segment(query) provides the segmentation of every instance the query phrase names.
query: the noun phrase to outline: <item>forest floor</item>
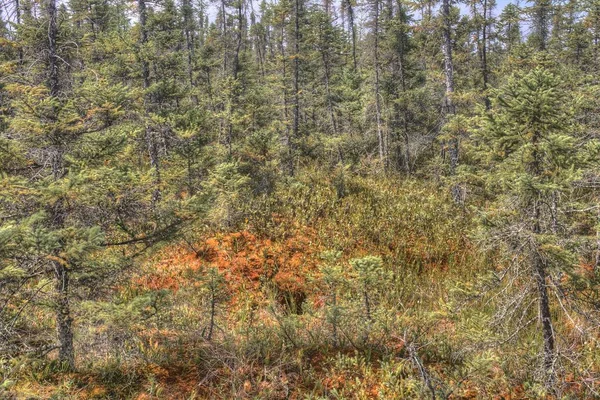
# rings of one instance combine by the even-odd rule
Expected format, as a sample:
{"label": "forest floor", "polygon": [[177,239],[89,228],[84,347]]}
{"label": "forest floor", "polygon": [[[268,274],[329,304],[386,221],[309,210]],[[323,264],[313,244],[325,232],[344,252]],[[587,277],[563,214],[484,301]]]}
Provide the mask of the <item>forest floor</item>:
{"label": "forest floor", "polygon": [[[523,379],[493,347],[469,348],[470,335],[485,335],[486,307],[475,307],[456,315],[455,291],[468,291],[474,279],[490,261],[472,244],[469,212],[455,205],[443,191],[415,182],[380,182],[359,178],[347,183],[343,197],[328,180],[308,181],[292,189],[282,189],[247,212],[235,229],[193,227],[182,240],[156,249],[141,262],[101,305],[80,302],[76,311],[77,373],[58,373],[52,363],[40,362],[28,368],[7,392],[24,399],[187,399],[200,398],[295,399],[316,398],[360,399],[431,398],[432,389],[439,398],[487,398],[508,399],[531,398],[533,392],[525,387]],[[371,270],[372,276],[361,275],[353,261],[370,255],[382,258],[382,267]],[[340,251],[335,259],[322,256],[327,249]],[[369,296],[370,306],[365,316],[365,296]]]}

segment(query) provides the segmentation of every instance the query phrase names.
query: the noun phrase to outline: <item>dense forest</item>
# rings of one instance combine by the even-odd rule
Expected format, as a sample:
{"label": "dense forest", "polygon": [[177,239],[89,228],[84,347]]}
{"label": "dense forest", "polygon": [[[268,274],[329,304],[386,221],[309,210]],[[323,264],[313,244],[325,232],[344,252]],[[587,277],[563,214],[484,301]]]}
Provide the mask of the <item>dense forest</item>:
{"label": "dense forest", "polygon": [[600,0],[541,0],[496,4],[496,0],[278,0],[1,0],[0,5],[0,398],[13,399],[576,399],[600,396]]}

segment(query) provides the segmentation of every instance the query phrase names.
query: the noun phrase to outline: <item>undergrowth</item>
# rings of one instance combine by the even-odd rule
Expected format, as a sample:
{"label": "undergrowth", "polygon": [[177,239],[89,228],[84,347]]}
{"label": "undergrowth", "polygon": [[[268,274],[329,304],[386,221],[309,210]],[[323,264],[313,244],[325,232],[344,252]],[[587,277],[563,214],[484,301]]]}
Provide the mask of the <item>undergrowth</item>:
{"label": "undergrowth", "polygon": [[[493,312],[488,302],[464,302],[475,290],[476,280],[492,263],[470,238],[472,227],[470,212],[453,203],[442,189],[419,181],[337,175],[332,178],[313,172],[245,205],[242,218],[235,227],[192,227],[177,244],[166,245],[145,257],[143,264],[103,302],[82,302],[77,312],[78,372],[60,373],[51,361],[33,361],[25,357],[3,366],[5,395],[27,398],[135,398],[139,399],[170,398],[344,399],[441,397],[446,398],[489,398],[501,392],[506,399],[542,396],[536,387],[527,387],[528,376],[514,375],[509,356],[503,360],[488,324]],[[527,353],[526,338],[513,352]]]}

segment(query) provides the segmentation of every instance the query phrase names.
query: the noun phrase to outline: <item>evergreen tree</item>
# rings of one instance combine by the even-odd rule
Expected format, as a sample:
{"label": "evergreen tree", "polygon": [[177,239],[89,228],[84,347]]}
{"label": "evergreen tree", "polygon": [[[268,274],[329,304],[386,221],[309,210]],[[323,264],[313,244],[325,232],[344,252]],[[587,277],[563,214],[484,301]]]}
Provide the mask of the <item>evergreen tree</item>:
{"label": "evergreen tree", "polygon": [[513,312],[527,312],[532,298],[537,299],[540,337],[542,337],[544,381],[550,389],[555,385],[558,371],[556,314],[553,310],[552,291],[561,291],[561,277],[575,274],[574,269],[578,259],[572,243],[585,239],[585,233],[580,237],[568,231],[575,218],[568,210],[583,199],[576,189],[578,182],[595,163],[594,158],[598,143],[580,135],[575,118],[576,109],[566,100],[570,94],[557,75],[540,65],[530,72],[512,76],[495,97],[492,110],[475,141],[475,151],[482,166],[481,173],[489,193],[497,197],[497,205],[483,215],[483,227],[494,248],[506,250],[510,265],[508,272],[512,285],[518,285],[520,292],[517,303],[506,307]]}
{"label": "evergreen tree", "polygon": [[547,49],[550,35],[552,16],[554,12],[552,0],[532,0],[532,4],[530,8],[531,20],[533,31],[529,38],[529,42],[531,43],[532,47],[540,51],[543,51]]}
{"label": "evergreen tree", "polygon": [[504,7],[498,19],[498,33],[499,39],[506,51],[510,53],[516,46],[520,44],[522,40],[521,27],[520,25],[522,20],[520,8],[514,4],[509,4]]}

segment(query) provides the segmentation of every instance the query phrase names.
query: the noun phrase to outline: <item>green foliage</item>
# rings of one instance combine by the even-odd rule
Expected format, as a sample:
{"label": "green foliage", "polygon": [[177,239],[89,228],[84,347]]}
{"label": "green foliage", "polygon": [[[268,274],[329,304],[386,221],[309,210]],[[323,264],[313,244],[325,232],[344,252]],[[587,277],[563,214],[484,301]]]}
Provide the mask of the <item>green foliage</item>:
{"label": "green foliage", "polygon": [[[583,294],[573,286],[582,272],[578,267],[582,260],[579,250],[594,232],[590,225],[587,231],[574,232],[571,228],[579,218],[595,218],[585,214],[592,210],[589,194],[578,188],[596,164],[586,151],[597,147],[594,139],[580,135],[576,116],[579,111],[576,100],[571,100],[572,94],[556,74],[543,67],[537,67],[526,73],[513,75],[496,94],[492,110],[483,117],[480,131],[473,138],[475,159],[480,163],[478,172],[487,192],[496,201],[481,210],[480,236],[491,250],[502,256],[505,269],[500,278],[482,290],[499,290],[497,304],[499,316],[491,324],[499,327],[506,340],[517,335],[531,335],[535,337],[533,304],[539,301],[540,315],[559,315],[568,318],[575,309]],[[563,333],[557,329],[550,335],[544,331],[544,360],[554,357],[554,336],[562,337]],[[557,310],[550,314],[553,295],[558,299]],[[591,294],[597,290],[594,284],[585,289]],[[545,360],[546,374],[553,374]],[[546,379],[546,390],[552,390]],[[554,323],[555,316],[546,321]],[[539,382],[539,377],[529,377]]]}
{"label": "green foliage", "polygon": [[240,217],[237,211],[245,197],[244,194],[248,190],[249,178],[241,174],[237,163],[222,163],[215,167],[205,185],[206,190],[213,194],[214,202],[214,206],[211,212],[213,218],[213,222],[230,226],[235,224]]}
{"label": "green foliage", "polygon": [[[433,395],[463,397],[589,397],[596,394],[588,383],[598,381],[599,233],[598,196],[600,29],[598,1],[535,1],[498,10],[494,1],[470,1],[464,6],[426,1],[316,3],[303,0],[270,2],[224,1],[218,4],[196,1],[48,0],[36,3],[24,0],[0,9],[0,311],[0,397],[94,398],[175,397],[183,393],[203,398],[413,398]],[[538,306],[547,291],[553,333],[556,337],[555,380],[540,380]],[[236,237],[231,252],[220,252],[219,244]],[[79,368],[68,373],[61,364]]]}

